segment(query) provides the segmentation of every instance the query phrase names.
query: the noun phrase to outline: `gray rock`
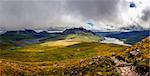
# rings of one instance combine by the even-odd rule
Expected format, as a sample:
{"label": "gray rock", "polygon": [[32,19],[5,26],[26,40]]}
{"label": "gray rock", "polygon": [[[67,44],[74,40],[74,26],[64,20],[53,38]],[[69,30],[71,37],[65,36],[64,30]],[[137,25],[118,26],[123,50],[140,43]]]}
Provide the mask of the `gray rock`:
{"label": "gray rock", "polygon": [[140,49],[136,49],[138,50],[130,51],[128,54],[129,57],[136,56],[140,53],[139,50]]}
{"label": "gray rock", "polygon": [[92,61],[88,63],[91,65],[92,65],[96,63],[97,62]]}

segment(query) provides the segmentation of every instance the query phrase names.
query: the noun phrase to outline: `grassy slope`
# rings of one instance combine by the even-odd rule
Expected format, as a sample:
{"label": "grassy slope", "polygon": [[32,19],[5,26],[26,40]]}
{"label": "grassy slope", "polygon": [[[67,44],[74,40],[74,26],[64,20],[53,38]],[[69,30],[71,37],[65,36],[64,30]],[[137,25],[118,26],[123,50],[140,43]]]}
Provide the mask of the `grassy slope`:
{"label": "grassy slope", "polygon": [[[122,57],[129,62],[138,64],[147,65],[149,66],[149,62],[150,54],[149,55],[150,49],[150,37],[148,37],[146,38],[134,45],[126,49],[125,51],[118,53],[118,55]],[[138,55],[133,57],[129,57],[128,54],[128,53],[132,51],[137,50],[138,49],[140,51]]]}
{"label": "grassy slope", "polygon": [[[59,75],[66,73],[65,75],[70,75],[71,72],[76,70],[79,72],[90,75],[94,75],[101,74],[105,76],[110,75],[119,75],[113,66],[115,64],[109,58],[105,58],[101,60],[95,65],[89,65],[89,61],[94,61],[90,59],[91,57],[100,55],[101,56],[111,56],[113,52],[117,53],[126,48],[125,46],[110,44],[103,44],[95,42],[85,42],[81,41],[81,42],[77,44],[72,44],[71,42],[67,42],[65,41],[69,39],[67,37],[66,40],[60,40],[55,42],[53,41],[49,42],[45,42],[48,43],[50,44],[48,45],[54,45],[56,46],[49,46],[45,45],[45,43],[37,44],[29,45],[21,47],[15,47],[10,49],[6,49],[0,50],[0,68],[4,68],[2,70],[3,74],[18,74],[22,75],[27,74],[25,75],[32,74],[38,74],[42,75],[47,74],[61,74]],[[62,44],[66,44],[67,43],[69,45],[59,46],[61,45],[57,46],[55,45],[60,41],[61,41]],[[80,61],[85,61],[82,63],[80,63]],[[57,67],[55,66],[59,65],[61,66]],[[78,38],[77,41],[79,42]],[[101,67],[101,72],[100,70]]]}
{"label": "grassy slope", "polygon": [[[82,76],[89,76],[93,75],[95,76],[99,75],[106,76],[119,76],[119,74],[114,66],[115,65],[111,59],[107,57],[103,58],[93,59],[90,58],[82,59],[82,61],[76,60],[64,62],[56,62],[53,64],[50,63],[52,62],[46,62],[48,63],[43,62],[39,64],[39,61],[38,64],[24,63],[20,62],[16,62],[12,61],[2,60],[1,65],[0,63],[0,68],[3,68],[1,69],[0,70],[0,75],[5,75],[3,76],[8,75],[19,76],[17,75],[26,76],[33,76],[37,75],[44,76],[50,75],[55,76],[75,76],[73,75]],[[93,63],[93,61],[96,61],[96,63]]]}
{"label": "grassy slope", "polygon": [[[94,60],[91,60],[91,57],[98,56],[110,56],[114,53],[115,53],[119,52],[127,47],[119,45],[111,44],[107,44],[99,43],[97,42],[101,39],[100,38],[94,35],[84,34],[86,35],[72,34],[70,35],[64,36],[61,38],[65,40],[63,40],[51,41],[42,43],[29,45],[20,47],[16,47],[6,48],[3,46],[6,49],[0,49],[0,68],[3,68],[2,71],[5,74],[17,74],[22,75],[27,74],[38,74],[42,75],[47,74],[62,74],[67,73],[64,75],[70,75],[71,71],[77,71],[85,74],[94,75],[92,74],[97,75],[97,74],[106,76],[109,75],[118,75],[118,74],[113,66],[115,64],[110,60],[112,59],[108,58],[100,59],[98,63],[95,64],[97,65],[89,65],[89,62]],[[83,63],[80,63],[80,61],[83,61]],[[60,65],[57,67],[55,66]],[[100,70],[101,68],[101,72]]]}
{"label": "grassy slope", "polygon": [[[118,56],[122,57],[120,58],[130,63],[132,63],[133,66],[137,66],[136,67],[135,69],[138,74],[140,74],[140,76],[146,76],[150,74],[149,70],[150,68],[149,62],[150,60],[150,52],[149,54],[150,50],[150,37],[148,37],[146,38],[132,46],[126,49],[125,51],[118,53]],[[134,50],[139,50],[138,54],[133,56],[130,56],[129,53],[130,52],[136,51]]]}
{"label": "grassy slope", "polygon": [[[87,57],[98,55],[106,56],[110,56],[113,52],[118,52],[126,47],[118,45],[110,44],[102,44],[94,42],[90,43],[92,42],[83,42],[85,43],[74,44],[76,45],[65,46],[59,47],[61,46],[43,46],[44,42],[43,44],[38,44],[30,45],[22,47],[18,47],[13,49],[1,50],[0,54],[0,58],[10,59],[11,60],[28,61],[51,61],[58,60],[75,59]],[[52,44],[50,45],[54,45],[56,44]]]}
{"label": "grassy slope", "polygon": [[91,34],[87,34],[89,33],[85,34],[81,34],[83,35],[79,34],[71,34],[66,36],[65,39],[70,39],[74,41],[83,42],[97,42],[102,39],[101,38],[101,37]]}

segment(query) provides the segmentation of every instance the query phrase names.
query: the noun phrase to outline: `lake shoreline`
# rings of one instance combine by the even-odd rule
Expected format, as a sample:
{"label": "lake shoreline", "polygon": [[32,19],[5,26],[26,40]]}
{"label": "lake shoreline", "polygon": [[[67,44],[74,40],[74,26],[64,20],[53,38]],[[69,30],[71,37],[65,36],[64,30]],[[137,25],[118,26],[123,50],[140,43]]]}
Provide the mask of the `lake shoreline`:
{"label": "lake shoreline", "polygon": [[116,38],[106,37],[105,36],[103,41],[100,42],[103,43],[110,43],[122,45],[128,46],[132,46],[130,44],[126,44],[122,41]]}

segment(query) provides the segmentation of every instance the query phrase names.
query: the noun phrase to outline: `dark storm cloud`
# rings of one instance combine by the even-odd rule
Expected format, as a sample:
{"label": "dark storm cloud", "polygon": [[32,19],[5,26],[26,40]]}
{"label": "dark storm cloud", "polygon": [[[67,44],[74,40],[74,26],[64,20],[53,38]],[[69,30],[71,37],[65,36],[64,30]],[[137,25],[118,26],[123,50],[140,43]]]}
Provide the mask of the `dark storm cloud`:
{"label": "dark storm cloud", "polygon": [[0,1],[0,19],[1,27],[3,24],[3,27],[8,28],[33,28],[40,27],[38,28],[42,27],[46,26],[46,25],[49,20],[53,21],[55,19],[63,13],[62,8],[61,9],[62,5],[61,3],[63,2],[57,1],[28,1],[29,0],[25,1],[14,0],[12,1]]}
{"label": "dark storm cloud", "polygon": [[[14,29],[23,29],[30,28],[37,29],[35,28],[44,29],[50,27],[57,27],[61,25],[61,27],[68,27],[68,25],[70,25],[69,27],[73,27],[76,25],[81,25],[85,23],[88,19],[90,19],[94,20],[97,25],[94,26],[100,26],[105,27],[110,23],[114,23],[114,27],[116,22],[122,21],[121,14],[122,12],[127,11],[127,7],[125,11],[126,4],[122,5],[121,2],[122,1],[126,2],[125,1],[127,0],[0,0],[0,30],[3,29],[11,30]],[[144,14],[145,15],[141,18],[146,22],[149,18],[149,13],[143,12]],[[105,24],[103,25],[98,24],[101,22],[103,23]],[[120,7],[122,7],[121,11],[120,12]],[[107,24],[104,23],[109,23]]]}
{"label": "dark storm cloud", "polygon": [[73,12],[78,15],[80,14],[80,15],[84,17],[82,18],[88,19],[103,20],[110,19],[108,18],[113,19],[117,16],[117,11],[118,11],[117,7],[119,0],[68,0],[67,5],[68,3],[68,6],[71,11],[71,13]]}
{"label": "dark storm cloud", "polygon": [[150,8],[149,10],[147,9],[145,10],[143,10],[142,14],[143,12],[143,17],[142,15],[141,19],[146,22],[150,21]]}
{"label": "dark storm cloud", "polygon": [[[0,22],[1,28],[11,28],[9,29],[15,28],[19,29],[24,28],[42,28],[54,26],[58,24],[67,25],[67,23],[62,21],[61,18],[64,15],[68,15],[66,14],[72,15],[79,16],[79,17],[84,19],[84,20],[88,19],[101,20],[111,19],[117,16],[117,4],[119,0],[4,0],[6,1],[2,0],[0,2]],[[82,20],[81,18],[80,20]]]}

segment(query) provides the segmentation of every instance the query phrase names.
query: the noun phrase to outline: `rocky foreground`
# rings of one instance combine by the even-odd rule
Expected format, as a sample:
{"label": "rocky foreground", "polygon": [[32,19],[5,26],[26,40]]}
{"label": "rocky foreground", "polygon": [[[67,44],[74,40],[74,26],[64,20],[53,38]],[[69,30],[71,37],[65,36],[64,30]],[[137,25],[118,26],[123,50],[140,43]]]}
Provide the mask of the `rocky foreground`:
{"label": "rocky foreground", "polygon": [[[1,68],[0,70],[0,75],[4,76],[7,75],[11,75],[16,76],[20,75],[22,76],[26,76],[31,75],[29,76],[38,75],[42,76],[45,75],[58,75],[77,76],[83,76],[87,75],[96,76],[142,76],[136,72],[136,66],[134,66],[131,64],[118,59],[115,57],[111,57],[97,56],[89,59],[83,60],[77,61],[79,62],[72,63],[72,65],[61,64],[57,63],[52,65],[54,67],[50,67],[54,69],[50,69],[47,67],[38,66],[28,65],[22,64],[18,62],[9,62],[5,60],[1,60],[0,62],[0,66],[4,68]],[[145,75],[143,76],[148,76],[148,73]]]}
{"label": "rocky foreground", "polygon": [[[150,71],[149,73],[150,67],[149,63],[150,57],[150,53],[149,55],[150,49],[150,37],[148,37],[146,38],[134,45],[126,49],[122,52],[119,53],[117,57],[116,55],[117,58],[123,62],[130,63],[130,66],[129,67],[134,70],[138,73],[138,75],[134,74],[133,76],[135,75],[136,76],[150,76]],[[116,62],[117,64],[119,63],[117,62]],[[129,75],[128,75],[126,76],[131,76]]]}

